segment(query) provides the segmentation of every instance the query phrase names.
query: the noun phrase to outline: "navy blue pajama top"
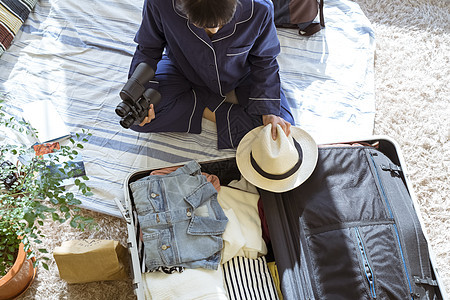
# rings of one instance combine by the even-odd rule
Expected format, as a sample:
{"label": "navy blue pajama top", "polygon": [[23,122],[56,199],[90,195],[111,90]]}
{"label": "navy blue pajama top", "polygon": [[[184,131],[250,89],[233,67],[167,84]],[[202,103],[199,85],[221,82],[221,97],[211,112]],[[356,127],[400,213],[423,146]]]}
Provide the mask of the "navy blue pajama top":
{"label": "navy blue pajama top", "polygon": [[164,50],[169,58],[185,76],[187,80],[198,86],[206,86],[219,97],[209,100],[214,102],[207,106],[218,108],[223,101],[225,94],[239,86],[244,80],[252,85],[247,109],[248,113],[256,115],[264,115],[269,114],[280,115],[280,87],[279,68],[276,58],[280,51],[280,46],[273,20],[273,3],[269,0],[239,0],[233,19],[210,38],[202,28],[198,28],[188,21],[186,16],[177,9],[174,0],[146,0],[143,9],[143,20],[134,40],[138,45],[131,64],[130,75],[139,63],[146,62],[156,70],[157,63],[161,58]]}

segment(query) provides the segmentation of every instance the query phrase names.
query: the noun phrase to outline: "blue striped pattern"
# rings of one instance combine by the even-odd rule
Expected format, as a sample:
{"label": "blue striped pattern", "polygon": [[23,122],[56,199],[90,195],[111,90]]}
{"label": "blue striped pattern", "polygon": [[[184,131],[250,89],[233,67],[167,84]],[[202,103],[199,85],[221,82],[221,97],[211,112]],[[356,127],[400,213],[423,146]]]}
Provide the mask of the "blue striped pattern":
{"label": "blue striped pattern", "polygon": [[[0,93],[5,93],[14,100],[8,103],[8,108],[13,114],[20,115],[22,105],[31,101],[49,99],[54,103],[71,132],[80,132],[82,128],[87,129],[93,134],[82,153],[87,171],[95,196],[83,199],[83,207],[108,214],[119,215],[114,199],[123,200],[123,181],[129,173],[141,169],[149,169],[182,163],[192,159],[203,161],[231,157],[235,154],[233,150],[218,151],[216,145],[216,133],[214,124],[205,120],[202,135],[176,133],[148,134],[137,133],[121,128],[114,110],[120,99],[118,95],[127,78],[128,69],[135,47],[133,39],[140,23],[143,0],[72,0],[68,1],[40,0],[20,31],[11,47],[0,58]],[[283,86],[291,103],[297,124],[309,132],[319,143],[339,140],[354,139],[372,134],[374,113],[374,82],[373,77],[374,35],[370,24],[356,3],[348,0],[329,0],[325,5],[326,28],[312,37],[300,37],[295,30],[279,29],[282,52],[279,58]]]}

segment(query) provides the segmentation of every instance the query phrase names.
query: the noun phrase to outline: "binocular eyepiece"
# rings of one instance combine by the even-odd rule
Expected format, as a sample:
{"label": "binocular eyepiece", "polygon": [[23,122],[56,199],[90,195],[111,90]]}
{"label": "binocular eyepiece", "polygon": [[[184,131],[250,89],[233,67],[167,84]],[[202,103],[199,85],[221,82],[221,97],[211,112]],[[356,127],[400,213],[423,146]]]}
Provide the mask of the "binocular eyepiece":
{"label": "binocular eyepiece", "polygon": [[145,84],[149,82],[154,77],[155,73],[151,66],[146,63],[140,63],[137,67],[120,92],[120,95],[122,102],[118,104],[115,110],[116,114],[121,117],[120,124],[123,128],[129,128],[130,126],[139,124],[146,118],[151,103],[155,106],[160,102],[161,96],[159,92],[154,89],[145,89]]}

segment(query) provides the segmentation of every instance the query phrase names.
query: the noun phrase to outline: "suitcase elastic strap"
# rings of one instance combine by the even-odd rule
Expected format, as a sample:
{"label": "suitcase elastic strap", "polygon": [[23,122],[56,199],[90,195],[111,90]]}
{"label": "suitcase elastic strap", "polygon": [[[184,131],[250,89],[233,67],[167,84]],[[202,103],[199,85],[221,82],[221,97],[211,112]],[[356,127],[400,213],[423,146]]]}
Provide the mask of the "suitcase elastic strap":
{"label": "suitcase elastic strap", "polygon": [[[392,216],[396,221],[395,227],[399,240],[399,246],[405,261],[405,270],[408,275],[409,272],[408,280],[413,282],[411,288],[411,296],[419,298],[427,294],[426,292],[432,284],[428,285],[428,282],[433,283],[431,279],[431,268],[429,260],[428,244],[421,230],[421,225],[415,212],[413,206],[408,202],[412,202],[409,192],[400,177],[395,175],[399,175],[401,168],[393,163],[383,154],[377,151],[368,151],[369,159],[373,163],[375,175],[378,179],[382,194],[387,204],[392,209],[389,209]],[[396,196],[391,196],[392,193]]]}

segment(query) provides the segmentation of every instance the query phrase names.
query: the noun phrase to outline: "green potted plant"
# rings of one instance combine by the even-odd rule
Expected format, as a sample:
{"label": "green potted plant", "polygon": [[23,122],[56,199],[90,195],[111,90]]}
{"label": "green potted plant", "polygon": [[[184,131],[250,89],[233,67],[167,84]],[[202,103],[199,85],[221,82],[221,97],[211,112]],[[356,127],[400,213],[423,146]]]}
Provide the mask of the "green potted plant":
{"label": "green potted plant", "polygon": [[[16,285],[17,277],[31,277],[30,282],[34,278],[35,270],[38,263],[48,270],[46,260],[50,259],[44,255],[49,250],[39,247],[44,236],[39,228],[43,225],[44,220],[49,219],[60,223],[69,222],[72,227],[82,229],[92,229],[95,225],[92,218],[80,215],[80,209],[77,205],[82,203],[77,198],[77,194],[88,196],[92,194],[85,182],[89,178],[85,175],[80,174],[73,161],[88,138],[90,134],[83,130],[82,134],[77,134],[64,145],[54,148],[51,153],[44,155],[35,155],[33,148],[10,139],[0,140],[0,299],[12,298],[23,292],[32,282]],[[37,133],[24,121],[8,116],[3,107],[4,100],[0,99],[0,133],[13,132],[28,136],[37,137]],[[68,191],[63,183],[68,178],[73,178],[72,183],[77,187],[74,192]],[[40,259],[36,260],[36,252],[44,253]],[[11,290],[17,288],[16,293]]]}

